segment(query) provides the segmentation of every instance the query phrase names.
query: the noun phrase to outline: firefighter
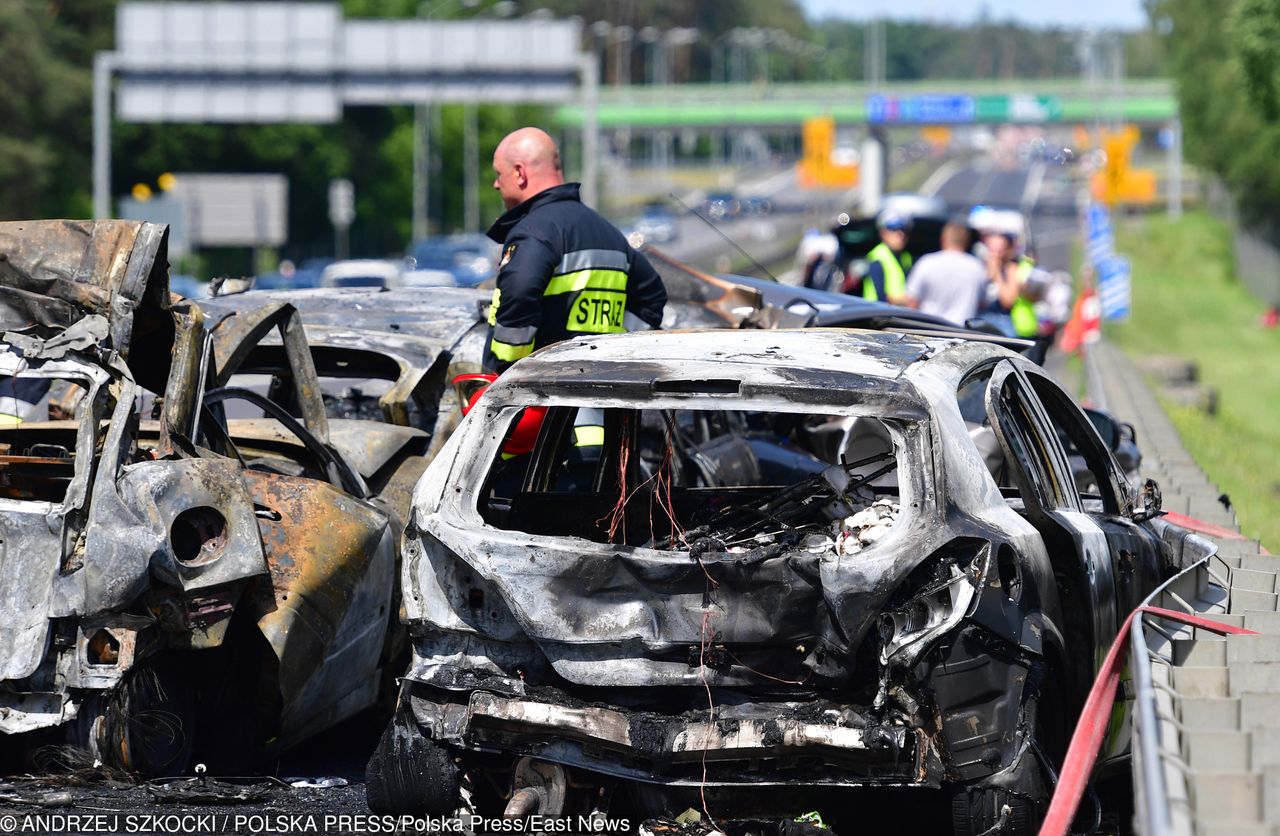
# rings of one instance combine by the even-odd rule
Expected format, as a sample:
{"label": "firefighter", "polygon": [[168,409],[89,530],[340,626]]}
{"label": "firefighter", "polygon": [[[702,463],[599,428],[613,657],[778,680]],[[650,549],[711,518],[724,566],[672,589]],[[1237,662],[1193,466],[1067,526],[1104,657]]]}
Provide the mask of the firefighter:
{"label": "firefighter", "polygon": [[565,183],[555,140],[541,129],[525,127],[505,137],[494,152],[495,187],[507,210],[492,226],[487,235],[502,246],[497,283],[489,312],[490,333],[483,360],[486,370],[500,373],[535,349],[580,334],[603,334],[660,327],[667,294],[659,276],[644,256],[636,252],[617,228],[580,201],[578,183]]}
{"label": "firefighter", "polygon": [[[490,331],[483,360],[486,371],[500,373],[538,348],[581,334],[601,334],[660,328],[667,294],[659,276],[645,257],[633,249],[618,228],[580,201],[578,183],[565,183],[558,149],[553,139],[541,129],[526,127],[511,133],[500,142],[494,154],[495,188],[500,194],[507,211],[493,224],[487,235],[502,246],[497,282],[489,312]],[[575,416],[572,457],[578,472],[590,471],[604,441],[603,412],[581,408]]]}

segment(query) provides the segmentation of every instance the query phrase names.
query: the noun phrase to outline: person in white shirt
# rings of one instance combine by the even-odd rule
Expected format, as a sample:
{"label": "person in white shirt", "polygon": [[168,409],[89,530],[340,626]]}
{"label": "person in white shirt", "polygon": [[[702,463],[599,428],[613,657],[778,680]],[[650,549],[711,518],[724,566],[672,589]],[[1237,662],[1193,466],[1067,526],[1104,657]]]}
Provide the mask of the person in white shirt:
{"label": "person in white shirt", "polygon": [[987,271],[982,261],[968,252],[970,233],[966,225],[953,222],[944,225],[941,235],[942,250],[922,256],[908,275],[904,297],[896,301],[960,325],[978,314],[983,303],[989,282]]}

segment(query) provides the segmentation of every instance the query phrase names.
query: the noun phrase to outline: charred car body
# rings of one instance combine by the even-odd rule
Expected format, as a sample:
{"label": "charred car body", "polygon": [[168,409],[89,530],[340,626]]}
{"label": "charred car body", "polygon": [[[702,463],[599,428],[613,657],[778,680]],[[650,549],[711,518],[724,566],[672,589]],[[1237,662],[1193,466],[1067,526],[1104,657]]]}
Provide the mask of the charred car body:
{"label": "charred car body", "polygon": [[[883,784],[948,788],[958,832],[981,832],[1004,820],[1009,832],[1030,832],[1071,723],[1122,617],[1178,565],[1177,534],[1135,503],[1110,453],[1078,406],[1033,364],[996,345],[854,330],[632,334],[563,342],[522,361],[489,389],[418,484],[403,559],[404,601],[414,653],[396,715],[369,764],[369,800],[375,810],[447,812],[458,807],[462,786],[471,805],[497,804],[508,813],[554,815],[596,809],[615,785],[648,813],[709,803],[740,815],[797,814],[813,792]],[[1094,474],[1097,494],[1079,494],[1058,435],[1069,437]],[[532,450],[516,454],[509,442],[532,408],[545,409]],[[593,453],[576,443],[584,414],[600,429]],[[1126,736],[1115,733],[1109,754],[1122,754]]]}
{"label": "charred car body", "polygon": [[[273,304],[220,322],[211,335],[200,308],[167,293],[166,227],[143,223],[42,221],[0,224],[1,387],[27,380],[50,382],[23,417],[0,428],[0,569],[3,573],[0,661],[0,738],[11,763],[44,743],[74,744],[108,765],[149,774],[177,774],[197,755],[214,767],[235,768],[266,747],[286,747],[375,703],[386,690],[399,524],[376,500],[355,463],[333,443],[312,360],[295,309]],[[290,385],[272,399],[227,383],[258,341],[277,332]],[[275,431],[240,436],[225,414],[235,402],[254,406]]]}
{"label": "charred car body", "polygon": [[[370,488],[403,519],[407,518],[412,489],[425,467],[456,426],[461,416],[450,381],[459,375],[479,372],[488,327],[483,312],[492,292],[446,288],[385,291],[359,289],[247,292],[200,301],[208,319],[228,322],[215,333],[215,344],[245,344],[241,334],[247,327],[244,315],[268,305],[289,304],[301,318],[334,441],[359,467]],[[280,336],[273,332],[248,345],[248,352],[236,361],[236,373],[230,382],[287,401],[291,372]],[[250,423],[240,420],[236,429],[244,435],[252,431]]]}

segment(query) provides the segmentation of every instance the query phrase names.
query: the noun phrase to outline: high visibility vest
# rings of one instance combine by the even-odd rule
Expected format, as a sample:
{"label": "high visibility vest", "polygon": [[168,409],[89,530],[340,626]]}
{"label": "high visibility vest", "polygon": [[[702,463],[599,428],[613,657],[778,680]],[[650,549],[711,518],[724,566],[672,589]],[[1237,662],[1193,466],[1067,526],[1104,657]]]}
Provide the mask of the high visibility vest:
{"label": "high visibility vest", "polygon": [[[1033,302],[1020,295],[1009,310],[1014,329],[1019,337],[1035,337],[1040,329]],[[1025,256],[1019,259],[1016,275],[1020,286],[1025,285],[1028,281],[1035,264],[1034,260]]]}
{"label": "high visibility vest", "polygon": [[[884,282],[886,294],[891,298],[905,295],[906,271],[910,269],[912,262],[910,254],[904,251],[899,257],[887,244],[882,242],[870,251],[867,257],[869,262],[877,263],[881,265],[885,278]],[[868,276],[863,283],[863,298],[872,301],[879,301],[875,286]]]}

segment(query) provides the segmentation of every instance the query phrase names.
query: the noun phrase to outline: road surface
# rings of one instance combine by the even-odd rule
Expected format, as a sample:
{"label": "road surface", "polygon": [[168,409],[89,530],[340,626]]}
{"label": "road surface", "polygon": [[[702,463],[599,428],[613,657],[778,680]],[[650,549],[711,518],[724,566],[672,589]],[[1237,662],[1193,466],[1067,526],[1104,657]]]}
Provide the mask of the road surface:
{"label": "road surface", "polygon": [[1070,168],[1049,163],[1035,163],[1028,167],[1003,167],[992,161],[979,161],[956,167],[948,176],[940,177],[933,192],[946,201],[952,211],[965,212],[975,204],[984,204],[999,208],[1016,208],[1029,217],[1032,243],[1039,265],[1048,270],[1070,270],[1072,246],[1078,235],[1075,204],[1075,189]]}

